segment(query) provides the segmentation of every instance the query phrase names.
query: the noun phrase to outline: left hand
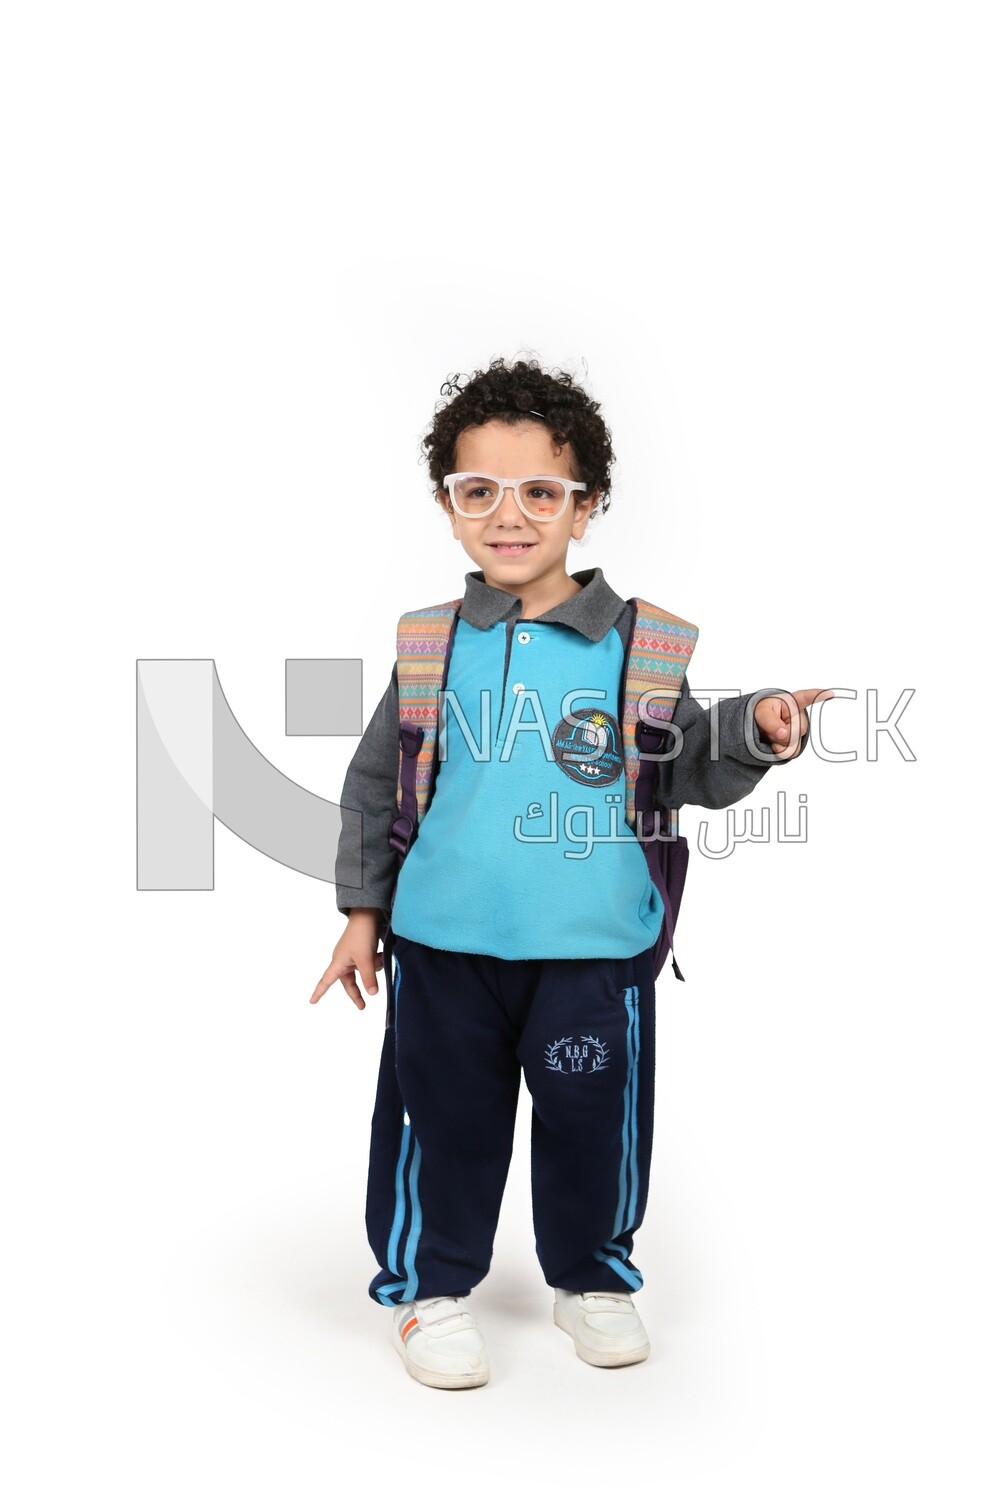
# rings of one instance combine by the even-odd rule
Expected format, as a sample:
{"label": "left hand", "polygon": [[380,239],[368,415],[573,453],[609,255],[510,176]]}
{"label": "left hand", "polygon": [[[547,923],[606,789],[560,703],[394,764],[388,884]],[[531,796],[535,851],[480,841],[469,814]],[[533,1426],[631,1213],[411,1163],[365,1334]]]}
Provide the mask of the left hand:
{"label": "left hand", "polygon": [[779,759],[791,759],[800,753],[802,737],[808,727],[807,709],[811,704],[836,696],[831,689],[808,689],[795,691],[790,694],[796,705],[794,713],[786,697],[769,696],[759,700],[754,709],[754,718],[761,735]]}

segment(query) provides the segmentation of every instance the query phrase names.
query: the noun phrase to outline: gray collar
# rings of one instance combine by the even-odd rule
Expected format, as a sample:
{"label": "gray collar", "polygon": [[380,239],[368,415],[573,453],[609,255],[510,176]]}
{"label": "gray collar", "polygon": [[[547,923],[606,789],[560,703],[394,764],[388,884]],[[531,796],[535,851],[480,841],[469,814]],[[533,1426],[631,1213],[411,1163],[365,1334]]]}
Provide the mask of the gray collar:
{"label": "gray collar", "polygon": [[[592,567],[569,575],[582,586],[578,593],[536,617],[539,622],[561,623],[572,627],[593,642],[601,641],[626,607],[626,602],[606,582],[601,567]],[[487,584],[482,570],[473,570],[465,574],[466,592],[459,609],[460,617],[478,629],[487,630],[499,621],[519,619],[521,615],[521,599],[517,595]]]}

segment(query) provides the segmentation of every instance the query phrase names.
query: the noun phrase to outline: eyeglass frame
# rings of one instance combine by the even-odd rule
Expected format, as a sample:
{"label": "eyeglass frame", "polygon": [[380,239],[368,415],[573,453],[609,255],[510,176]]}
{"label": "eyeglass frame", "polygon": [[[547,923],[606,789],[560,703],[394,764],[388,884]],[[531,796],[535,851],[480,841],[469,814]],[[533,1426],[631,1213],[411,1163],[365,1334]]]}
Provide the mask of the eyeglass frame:
{"label": "eyeglass frame", "polygon": [[[577,491],[591,492],[592,487],[581,481],[572,481],[564,476],[542,475],[527,476],[523,478],[506,478],[477,471],[463,471],[445,476],[442,482],[457,513],[467,519],[482,519],[492,514],[499,506],[507,489],[512,491],[517,506],[529,520],[546,523],[559,519],[565,512],[571,497]],[[523,484],[541,482],[560,483],[567,490],[558,513],[545,517],[536,515],[527,510],[520,498],[519,487]],[[498,496],[489,509],[472,514],[463,511],[455,498],[454,483],[462,478],[480,478],[496,482],[499,486]]]}

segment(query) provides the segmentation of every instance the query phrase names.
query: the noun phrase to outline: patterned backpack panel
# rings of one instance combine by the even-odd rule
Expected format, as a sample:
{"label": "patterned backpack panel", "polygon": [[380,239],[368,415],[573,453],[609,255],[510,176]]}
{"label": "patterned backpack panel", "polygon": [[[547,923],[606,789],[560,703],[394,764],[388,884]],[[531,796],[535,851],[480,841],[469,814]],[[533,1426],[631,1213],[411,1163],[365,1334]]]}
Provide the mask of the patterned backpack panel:
{"label": "patterned backpack panel", "polygon": [[[642,720],[667,723],[671,720],[686,672],[698,638],[698,627],[646,600],[634,598],[635,616],[629,651],[626,656],[626,668],[621,709],[622,733],[625,759],[626,793],[625,813],[628,826],[635,828],[635,791],[641,765],[635,738],[642,707]],[[677,814],[670,811],[670,836],[677,836]],[[645,692],[653,695],[643,704],[642,699]],[[644,827],[645,834],[653,831]]]}
{"label": "patterned backpack panel", "polygon": [[[399,620],[397,628],[397,661],[401,726],[421,727],[424,732],[423,742],[417,756],[415,785],[418,820],[422,818],[426,810],[437,747],[438,719],[438,694],[442,685],[446,653],[457,611],[462,602],[460,598],[437,605],[404,613]],[[397,807],[403,806],[402,752],[397,782]]]}

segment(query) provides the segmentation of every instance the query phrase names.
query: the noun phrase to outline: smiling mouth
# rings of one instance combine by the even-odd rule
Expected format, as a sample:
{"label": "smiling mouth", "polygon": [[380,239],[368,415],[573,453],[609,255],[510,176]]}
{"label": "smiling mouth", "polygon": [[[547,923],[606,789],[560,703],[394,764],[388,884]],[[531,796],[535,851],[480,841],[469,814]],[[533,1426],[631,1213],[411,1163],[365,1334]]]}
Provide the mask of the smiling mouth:
{"label": "smiling mouth", "polygon": [[513,544],[501,543],[486,544],[492,549],[504,553],[509,553],[514,554],[526,551],[536,544],[530,543]]}

